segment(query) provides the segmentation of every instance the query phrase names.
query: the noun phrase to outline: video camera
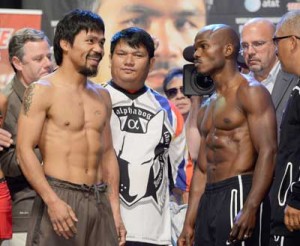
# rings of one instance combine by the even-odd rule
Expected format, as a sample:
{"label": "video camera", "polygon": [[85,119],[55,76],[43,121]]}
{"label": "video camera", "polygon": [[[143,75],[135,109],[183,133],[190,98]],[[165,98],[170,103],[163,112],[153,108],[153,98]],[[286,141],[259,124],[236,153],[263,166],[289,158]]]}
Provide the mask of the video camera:
{"label": "video camera", "polygon": [[[194,64],[187,64],[183,66],[183,93],[187,96],[197,95],[199,96],[208,95],[208,96],[212,94],[213,93],[215,89],[213,81],[210,77],[197,72],[197,70]],[[188,61],[194,63],[194,58],[193,56],[194,52],[194,48],[193,46],[189,46],[183,50],[183,57]]]}

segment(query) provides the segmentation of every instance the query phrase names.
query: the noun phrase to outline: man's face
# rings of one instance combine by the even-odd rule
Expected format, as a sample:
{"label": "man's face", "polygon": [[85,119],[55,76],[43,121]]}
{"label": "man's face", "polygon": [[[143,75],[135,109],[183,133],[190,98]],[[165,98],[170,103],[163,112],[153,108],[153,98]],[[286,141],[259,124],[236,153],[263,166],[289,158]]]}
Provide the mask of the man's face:
{"label": "man's face", "polygon": [[69,49],[68,54],[72,62],[77,68],[79,73],[85,76],[94,76],[97,74],[99,62],[100,62],[104,54],[104,46],[105,40],[103,32],[87,31],[83,30],[77,34],[74,40],[73,46],[69,45]]}
{"label": "man's face", "polygon": [[[276,47],[277,45],[277,55],[280,61],[281,66],[283,71],[290,73],[294,73],[293,68],[294,66],[292,58],[291,60],[290,49],[290,42],[289,38],[285,38],[275,41],[277,42]],[[274,37],[281,37],[290,35],[283,32],[279,29],[280,30],[276,30]]]}
{"label": "man's face", "polygon": [[[154,89],[161,88],[163,80],[168,70],[176,66],[183,66],[185,63],[182,54],[183,49],[191,43],[195,35],[200,28],[205,25],[205,6],[203,0],[174,0],[170,1],[154,0],[149,1],[139,0],[102,0],[100,8],[98,12],[105,22],[106,26],[108,40],[110,40],[113,34],[127,27],[136,26],[143,28],[154,37],[158,39],[159,45],[155,53],[156,61],[153,71],[151,71],[147,79],[148,85]],[[108,63],[104,60],[100,70],[100,76],[105,76],[105,69],[109,69]],[[107,44],[107,49],[110,47]]]}
{"label": "man's face", "polygon": [[145,79],[146,79],[153,62],[154,62],[154,57],[149,60],[149,56],[146,48],[142,44],[138,47],[134,48],[128,45],[127,41],[120,40],[116,46],[114,52],[111,57],[111,74],[113,79],[116,84],[123,88],[128,90],[133,89],[140,89],[144,84]]}
{"label": "man's face", "polygon": [[207,75],[213,75],[218,69],[223,67],[225,62],[225,58],[223,53],[223,49],[222,42],[220,38],[222,35],[215,33],[213,33],[209,30],[205,30],[199,32],[196,37],[194,45],[195,49],[194,57],[195,59],[195,65],[198,72]]}
{"label": "man's face", "polygon": [[166,95],[170,101],[174,103],[174,104],[178,109],[183,116],[187,116],[190,110],[191,106],[191,102],[190,98],[189,98],[183,94],[183,77],[181,76],[176,76],[167,84],[166,89]]}
{"label": "man's face", "polygon": [[52,72],[52,65],[51,58],[50,47],[47,41],[43,40],[43,41],[26,42],[23,48],[24,54],[22,60],[18,64],[17,68],[21,76],[22,81],[26,86],[46,75]]}
{"label": "man's face", "polygon": [[273,33],[273,29],[267,28],[264,24],[254,23],[245,26],[241,34],[241,47],[246,64],[252,72],[260,77],[266,78],[270,72],[277,60],[276,56],[275,47],[272,41]]}

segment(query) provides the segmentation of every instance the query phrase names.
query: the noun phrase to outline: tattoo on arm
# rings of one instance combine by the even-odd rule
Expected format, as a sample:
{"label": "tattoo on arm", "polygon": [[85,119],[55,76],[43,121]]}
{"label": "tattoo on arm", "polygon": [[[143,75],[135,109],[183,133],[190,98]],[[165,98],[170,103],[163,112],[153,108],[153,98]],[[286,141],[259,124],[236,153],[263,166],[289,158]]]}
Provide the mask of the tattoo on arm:
{"label": "tattoo on arm", "polygon": [[35,85],[34,83],[30,85],[29,86],[26,90],[24,95],[23,102],[24,113],[26,116],[30,108],[32,101],[33,93],[34,87],[35,89]]}

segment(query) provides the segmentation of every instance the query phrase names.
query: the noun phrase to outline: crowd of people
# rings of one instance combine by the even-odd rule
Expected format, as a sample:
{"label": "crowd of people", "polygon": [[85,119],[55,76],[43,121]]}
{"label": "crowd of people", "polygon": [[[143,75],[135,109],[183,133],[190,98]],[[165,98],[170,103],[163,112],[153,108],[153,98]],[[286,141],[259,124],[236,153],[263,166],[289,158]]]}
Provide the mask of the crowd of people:
{"label": "crowd of people", "polygon": [[[193,62],[197,72],[211,77],[216,90],[208,97],[184,95],[184,70],[178,65],[163,75],[163,81],[151,72],[176,57],[163,55],[169,47],[161,46],[160,37],[154,37],[151,28],[127,27],[111,34],[109,55],[111,79],[104,85],[93,83],[89,78],[97,75],[100,62],[105,58],[106,29],[100,9],[105,9],[108,1],[101,2],[94,11],[76,9],[66,14],[57,24],[53,44],[53,62],[50,42],[44,32],[29,28],[17,30],[9,41],[9,60],[16,74],[0,94],[1,127],[0,132],[0,246],[62,245],[95,246],[149,246],[153,245],[204,246],[238,245],[243,246],[297,246],[300,239],[300,79],[300,10],[287,12],[276,25],[266,18],[254,18],[245,23],[239,35],[230,25],[220,24],[207,25],[197,30],[188,60]],[[242,54],[249,73],[241,73],[238,58]],[[148,80],[153,75],[159,81],[160,87]]]}

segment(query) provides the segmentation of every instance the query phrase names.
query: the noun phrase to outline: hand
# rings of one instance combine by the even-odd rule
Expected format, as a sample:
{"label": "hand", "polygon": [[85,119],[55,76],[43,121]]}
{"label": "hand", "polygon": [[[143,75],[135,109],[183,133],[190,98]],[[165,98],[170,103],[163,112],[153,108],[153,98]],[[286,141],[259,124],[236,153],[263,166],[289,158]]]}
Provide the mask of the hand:
{"label": "hand", "polygon": [[299,230],[300,228],[300,210],[294,208],[287,205],[285,209],[284,216],[284,222],[286,226],[289,231]]}
{"label": "hand", "polygon": [[251,210],[247,209],[244,207],[237,215],[234,220],[234,224],[231,230],[229,237],[229,242],[234,243],[238,241],[243,241],[251,237],[255,226],[256,216],[256,211]]}
{"label": "hand", "polygon": [[184,225],[183,229],[177,241],[177,245],[180,246],[192,246],[194,243],[194,229],[193,227],[188,225]]}
{"label": "hand", "polygon": [[1,128],[0,129],[0,151],[1,151],[6,147],[10,147],[10,146],[13,142],[12,138],[11,138],[12,136],[9,132]]}
{"label": "hand", "polygon": [[126,241],[126,236],[127,232],[125,228],[124,224],[120,216],[117,217],[119,218],[114,218],[115,223],[117,231],[119,243],[120,246],[124,246]]}
{"label": "hand", "polygon": [[48,213],[54,230],[59,236],[63,236],[64,238],[68,239],[74,236],[77,232],[76,226],[76,222],[78,221],[74,212],[70,206],[63,201],[61,200],[57,200],[59,201],[54,202],[50,205],[48,205]]}

